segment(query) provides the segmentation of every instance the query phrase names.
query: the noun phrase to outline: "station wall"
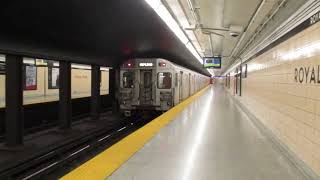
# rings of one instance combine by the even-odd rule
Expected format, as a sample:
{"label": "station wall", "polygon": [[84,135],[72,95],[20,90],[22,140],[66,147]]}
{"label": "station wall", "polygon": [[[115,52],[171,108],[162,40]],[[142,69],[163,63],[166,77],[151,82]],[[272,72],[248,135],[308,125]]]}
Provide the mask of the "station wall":
{"label": "station wall", "polygon": [[[293,152],[320,176],[320,23],[317,23],[276,46],[248,62],[247,67],[247,78],[242,78],[242,96],[235,95],[235,97],[248,109],[268,128]],[[234,96],[234,77],[231,77],[231,87],[226,89]]]}
{"label": "station wall", "polygon": [[[23,104],[26,105],[40,103],[50,102],[59,100],[59,89],[50,89],[48,86],[48,67],[37,67],[37,76],[36,80],[37,88],[34,90],[23,91]],[[71,89],[72,95],[71,93],[73,99],[79,98],[90,97],[91,95],[91,70],[83,69],[72,69],[72,82],[71,86],[72,90]],[[100,95],[109,95],[109,71],[103,70],[101,74]],[[5,75],[0,73],[0,108],[5,107]]]}

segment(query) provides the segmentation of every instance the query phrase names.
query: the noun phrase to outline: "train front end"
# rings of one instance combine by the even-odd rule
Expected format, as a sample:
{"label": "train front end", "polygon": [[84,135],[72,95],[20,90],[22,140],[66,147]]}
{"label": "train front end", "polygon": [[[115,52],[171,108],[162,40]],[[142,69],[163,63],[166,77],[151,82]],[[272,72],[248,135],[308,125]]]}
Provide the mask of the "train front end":
{"label": "train front end", "polygon": [[130,116],[134,113],[138,111],[166,111],[172,107],[172,91],[171,87],[172,81],[172,73],[168,61],[161,59],[132,59],[134,60],[129,60],[122,65],[120,71],[120,94],[119,99],[120,109],[125,116]]}

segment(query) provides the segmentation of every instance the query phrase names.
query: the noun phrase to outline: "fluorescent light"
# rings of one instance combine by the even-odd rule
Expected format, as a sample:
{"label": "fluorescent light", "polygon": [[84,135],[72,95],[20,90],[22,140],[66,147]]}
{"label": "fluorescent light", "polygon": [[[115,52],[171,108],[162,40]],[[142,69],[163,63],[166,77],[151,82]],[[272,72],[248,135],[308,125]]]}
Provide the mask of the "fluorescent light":
{"label": "fluorescent light", "polygon": [[194,48],[192,44],[192,42],[191,44],[190,42],[186,44],[186,46],[189,50],[197,59],[201,64],[203,64],[203,60],[202,59]]}
{"label": "fluorescent light", "polygon": [[190,42],[188,38],[175,20],[167,9],[162,3],[161,0],[145,0],[150,6],[159,16],[167,25],[171,30],[179,39],[194,56],[202,65],[203,63],[203,61],[198,52],[195,48]]}
{"label": "fluorescent light", "polygon": [[189,41],[185,34],[184,33],[181,29],[178,24],[173,18],[170,13],[166,8],[165,6],[161,5],[159,5],[156,11],[157,13],[167,25],[175,34],[181,41],[184,45],[185,44]]}
{"label": "fluorescent light", "polygon": [[5,55],[0,54],[0,62],[5,62]]}
{"label": "fluorescent light", "polygon": [[34,66],[35,62],[35,59],[34,58],[24,57],[23,58],[23,63],[28,64],[33,64]]}
{"label": "fluorescent light", "polygon": [[154,9],[158,8],[158,6],[162,4],[161,1],[162,0],[146,0],[147,3]]}
{"label": "fluorescent light", "polygon": [[207,69],[208,72],[213,76],[215,76],[214,70],[212,69]]}
{"label": "fluorescent light", "polygon": [[110,68],[106,67],[100,67],[100,70],[103,71],[109,71]]}
{"label": "fluorescent light", "polygon": [[72,64],[72,66],[71,64],[72,68],[82,69],[86,69],[90,70],[91,68],[91,66],[90,65],[76,64]]}

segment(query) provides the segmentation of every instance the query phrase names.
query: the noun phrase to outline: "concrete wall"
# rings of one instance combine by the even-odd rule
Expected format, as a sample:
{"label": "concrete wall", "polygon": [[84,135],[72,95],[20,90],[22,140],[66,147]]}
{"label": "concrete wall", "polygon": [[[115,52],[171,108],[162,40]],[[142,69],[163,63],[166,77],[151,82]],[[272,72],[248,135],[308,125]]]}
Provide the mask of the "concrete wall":
{"label": "concrete wall", "polygon": [[[320,176],[320,22],[314,25],[276,46],[265,53],[255,58],[248,63],[248,77],[242,80],[242,96],[234,96],[245,106],[293,152]],[[231,87],[228,91],[233,95],[233,78],[231,78]]]}

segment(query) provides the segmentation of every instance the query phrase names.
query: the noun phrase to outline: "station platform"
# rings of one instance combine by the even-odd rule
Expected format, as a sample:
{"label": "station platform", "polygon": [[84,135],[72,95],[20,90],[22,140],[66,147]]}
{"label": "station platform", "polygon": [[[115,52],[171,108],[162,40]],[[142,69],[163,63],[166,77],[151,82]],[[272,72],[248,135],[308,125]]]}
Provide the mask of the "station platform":
{"label": "station platform", "polygon": [[63,177],[60,179],[76,179],[145,180],[168,180],[177,179],[185,180],[189,179],[212,180],[299,180],[306,179],[304,175],[286,157],[272,142],[272,141],[261,132],[225,90],[220,86],[215,87],[210,86],[197,93],[143,127]]}

